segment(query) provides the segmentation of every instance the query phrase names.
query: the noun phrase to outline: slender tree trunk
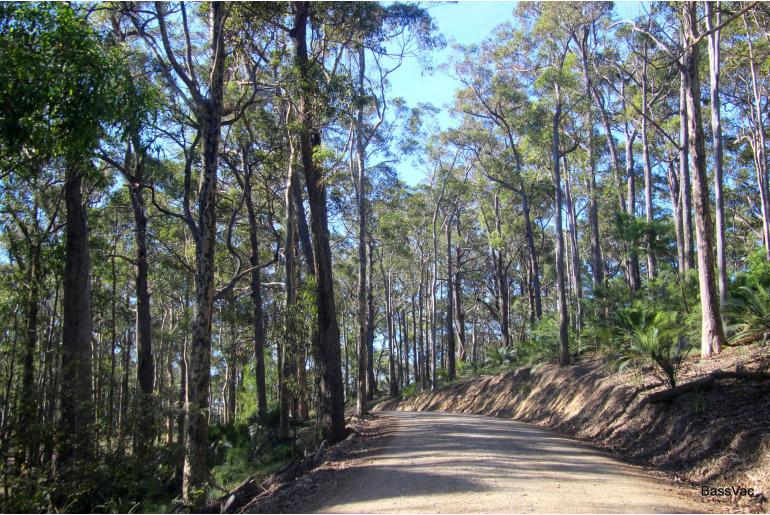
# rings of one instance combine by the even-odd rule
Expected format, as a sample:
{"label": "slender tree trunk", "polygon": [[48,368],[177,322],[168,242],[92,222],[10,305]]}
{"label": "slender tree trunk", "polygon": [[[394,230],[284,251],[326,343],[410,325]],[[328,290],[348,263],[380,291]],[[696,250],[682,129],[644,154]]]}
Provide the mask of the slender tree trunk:
{"label": "slender tree trunk", "polygon": [[419,340],[416,312],[416,294],[414,294],[411,299],[412,319],[412,327],[413,359],[414,380],[415,384],[420,383],[422,374],[421,371],[419,354],[421,349],[420,346],[421,344]]}
{"label": "slender tree trunk", "polygon": [[148,271],[146,235],[147,227],[144,199],[142,194],[143,178],[143,162],[139,162],[133,181],[128,187],[133,211],[136,252],[135,288],[136,304],[136,330],[137,368],[136,375],[138,390],[137,394],[138,406],[137,434],[134,440],[134,451],[140,459],[144,458],[153,433],[155,408],[153,396],[154,380],[154,367],[152,351],[152,337],[150,303],[150,296],[148,288]]}
{"label": "slender tree trunk", "polygon": [[[290,418],[292,393],[290,392],[288,383],[294,375],[290,353],[290,342],[294,341],[296,311],[296,284],[295,258],[296,224],[294,195],[293,190],[298,188],[298,182],[294,165],[294,148],[292,139],[290,134],[288,140],[289,149],[285,201],[286,212],[285,217],[286,230],[284,247],[285,275],[284,281],[285,287],[285,304],[284,308],[285,324],[283,341],[279,346],[278,352],[279,358],[278,368],[279,372],[279,439],[285,439],[290,437]],[[287,126],[289,120],[287,115]]]}
{"label": "slender tree trunk", "polygon": [[[365,158],[363,140],[363,105],[360,105],[357,112],[356,127],[357,181],[356,193],[357,197],[358,225],[358,346],[357,401],[357,412],[360,417],[367,413],[366,395],[367,365],[368,352],[367,345],[367,293],[366,220]],[[359,74],[358,78],[359,88],[364,91],[365,61],[365,51],[363,46],[358,46],[358,54]]]}
{"label": "slender tree trunk", "polygon": [[684,258],[683,215],[680,194],[679,175],[674,165],[673,157],[668,163],[667,177],[668,181],[670,198],[672,210],[676,242],[678,270],[681,275],[682,269],[681,265],[684,263]]}
{"label": "slender tree trunk", "polygon": [[559,128],[561,117],[561,95],[560,86],[557,82],[554,86],[556,102],[552,128],[552,149],[553,179],[555,195],[555,223],[557,235],[556,256],[557,291],[559,318],[560,366],[565,366],[570,363],[569,344],[569,315],[567,305],[565,277],[564,242],[562,215],[562,197],[560,163],[560,143]]}
{"label": "slender tree trunk", "polygon": [[257,230],[257,216],[252,193],[252,173],[250,164],[244,148],[242,152],[242,166],[244,173],[244,193],[249,223],[250,261],[251,270],[250,278],[254,340],[254,350],[256,369],[257,409],[258,416],[262,418],[267,414],[267,399],[265,375],[265,362],[264,351],[266,343],[261,287],[261,281],[259,265],[259,242]]}
{"label": "slender tree trunk", "polygon": [[706,25],[709,32],[708,39],[709,67],[711,112],[712,146],[714,159],[715,209],[717,265],[720,306],[724,306],[727,301],[727,292],[728,284],[725,253],[726,249],[724,219],[723,170],[723,155],[721,119],[720,74],[720,48],[721,30],[714,30],[714,27],[721,25],[721,15],[719,11],[720,2],[716,2],[717,10],[715,24],[713,19],[714,13],[714,2],[709,0],[706,4]]}
{"label": "slender tree trunk", "polygon": [[392,291],[391,276],[390,272],[386,275],[383,267],[383,280],[385,291],[385,295],[387,332],[389,359],[389,396],[392,398],[398,396],[398,380],[396,376],[396,361],[397,359],[394,341],[395,337],[393,323],[392,300]]}
{"label": "slender tree trunk", "polygon": [[765,151],[765,132],[764,119],[766,115],[762,108],[762,96],[758,86],[754,47],[752,40],[753,36],[750,32],[746,14],[743,15],[744,26],[747,33],[747,41],[749,53],[749,66],[751,73],[752,95],[752,119],[754,127],[753,136],[750,141],[753,150],[758,187],[760,194],[762,221],[762,231],[765,249],[766,259],[770,262],[770,198],[768,188],[767,163]]}
{"label": "slender tree trunk", "polygon": [[316,365],[320,379],[319,390],[321,402],[320,407],[321,428],[328,443],[335,443],[343,439],[345,426],[341,370],[339,329],[336,318],[331,252],[329,240],[325,183],[313,160],[313,146],[320,143],[320,132],[312,126],[310,93],[308,89],[311,79],[307,48],[306,33],[310,7],[310,2],[295,2],[293,6],[294,12],[294,25],[292,32],[295,48],[295,63],[299,71],[301,81],[304,85],[299,104],[301,129],[300,134],[300,151],[311,213],[311,226],[316,277],[316,297],[319,332],[319,340],[314,350]]}
{"label": "slender tree trunk", "polygon": [[567,165],[567,161],[565,156],[564,160],[565,178],[565,196],[567,211],[569,222],[569,232],[571,267],[571,276],[575,299],[575,327],[579,333],[582,328],[583,315],[582,310],[582,305],[583,293],[577,231],[577,219],[575,207],[573,199],[571,181],[571,174]]}
{"label": "slender tree trunk", "polygon": [[724,337],[719,308],[719,303],[716,287],[713,251],[713,228],[710,211],[705,156],[705,140],[702,123],[699,97],[700,89],[698,62],[699,58],[697,45],[692,45],[698,36],[696,9],[696,2],[688,1],[683,4],[682,9],[685,47],[682,58],[683,74],[685,85],[684,89],[688,115],[689,147],[693,160],[698,268],[702,314],[701,357],[708,357],[713,353],[719,353],[724,342]]}
{"label": "slender tree trunk", "polygon": [[647,49],[645,43],[645,57],[643,66],[642,87],[642,105],[643,115],[641,119],[641,130],[644,176],[645,204],[645,213],[648,229],[646,237],[647,257],[647,276],[650,280],[654,279],[656,271],[656,258],[653,243],[654,234],[651,231],[651,225],[654,221],[653,202],[653,188],[654,190],[652,170],[649,153],[648,128],[648,123],[647,116],[649,115],[648,100]]}
{"label": "slender tree trunk", "polygon": [[[519,193],[521,201],[527,247],[530,265],[532,272],[532,281],[531,285],[533,294],[534,306],[534,311],[538,321],[542,316],[541,288],[540,281],[539,261],[537,249],[534,241],[529,204],[523,181]],[[519,169],[519,175],[522,170]]]}
{"label": "slender tree trunk", "polygon": [[30,246],[26,276],[28,291],[26,311],[26,343],[23,361],[22,378],[22,387],[20,425],[24,432],[26,443],[28,463],[32,462],[33,456],[37,453],[39,433],[35,419],[36,407],[38,400],[35,392],[34,377],[34,358],[38,345],[38,328],[40,269],[40,262],[41,246],[35,242],[29,241]]}
{"label": "slender tree trunk", "polygon": [[[594,123],[593,116],[593,111],[589,106],[586,110],[585,123],[588,133],[586,145],[588,170],[586,181],[588,192],[588,218],[590,233],[591,261],[592,273],[594,290],[604,282],[604,268],[600,242],[598,194],[596,184],[596,165],[594,157],[593,132]],[[590,33],[589,26],[585,25],[583,29],[581,44],[580,48],[585,94],[591,96],[593,89],[587,57],[588,40]]]}
{"label": "slender tree trunk", "polygon": [[203,147],[202,152],[203,168],[199,187],[197,233],[195,244],[196,258],[195,281],[196,292],[195,313],[189,357],[188,409],[186,449],[183,476],[183,499],[186,504],[198,507],[205,502],[209,471],[207,460],[209,415],[210,407],[210,380],[212,311],[214,299],[214,287],[216,232],[216,204],[217,174],[224,89],[224,63],[225,57],[224,38],[225,4],[213,2],[209,5],[210,19],[211,73],[207,100],[198,103],[198,119]]}
{"label": "slender tree trunk", "polygon": [[452,231],[452,214],[446,220],[447,270],[447,300],[446,327],[447,349],[447,377],[449,381],[453,381],[456,376],[456,350],[455,345],[454,322],[453,318],[454,310],[453,271],[452,246],[452,241],[451,237]]}
{"label": "slender tree trunk", "polygon": [[[504,264],[504,260],[501,250],[493,251],[493,258],[496,263],[496,269],[497,287],[499,298],[498,304],[499,318],[501,329],[501,343],[504,348],[508,348],[511,344],[509,308],[510,298],[510,292],[507,272],[507,268]],[[498,236],[502,237],[502,222],[499,210],[499,193],[495,192],[494,200],[495,218],[495,230]]]}
{"label": "slender tree trunk", "polygon": [[[459,358],[462,363],[467,360],[467,348],[465,324],[465,313],[463,309],[462,280],[461,268],[462,264],[462,251],[458,244],[455,248],[456,264],[453,293],[454,294],[455,317],[457,328],[457,332],[459,344]],[[459,227],[459,218],[458,220],[458,229]]]}
{"label": "slender tree trunk", "polygon": [[688,114],[686,103],[686,84],[687,78],[681,72],[680,103],[680,134],[679,175],[680,192],[679,197],[682,211],[683,245],[681,253],[682,260],[679,268],[681,274],[694,267],[692,216],[691,197],[692,199],[691,188],[689,156],[690,149],[688,127]]}
{"label": "slender tree trunk", "polygon": [[[180,353],[180,386],[178,402],[179,409],[177,415],[177,441],[183,444],[186,440],[186,421],[189,410],[188,401],[188,387],[189,383],[188,360],[189,350],[188,335],[186,331],[182,340],[182,347]],[[189,276],[187,274],[185,278],[184,303],[184,312],[185,326],[190,322]]]}
{"label": "slender tree trunk", "polygon": [[[130,401],[129,384],[129,380],[131,359],[130,358],[133,339],[131,329],[130,320],[126,320],[127,328],[121,350],[122,358],[122,375],[120,395],[119,428],[119,451],[121,454],[125,452],[125,439],[130,435],[129,408]],[[130,313],[130,300],[128,290],[125,299],[125,313]]]}
{"label": "slender tree trunk", "polygon": [[[626,213],[630,220],[636,219],[636,193],[634,164],[633,145],[636,138],[637,132],[636,128],[630,131],[627,121],[624,125],[625,142],[626,142],[625,152],[627,187],[627,198]],[[634,292],[638,291],[641,285],[638,254],[636,250],[636,241],[631,242],[628,254],[627,271],[627,278],[630,290]],[[625,81],[621,81],[621,95],[623,98],[623,104],[625,107]]]}
{"label": "slender tree trunk", "polygon": [[437,344],[436,323],[436,297],[437,275],[438,262],[437,251],[436,217],[438,210],[438,204],[434,210],[433,223],[433,257],[431,273],[431,280],[429,304],[430,351],[430,373],[431,389],[435,391],[438,387],[436,373]]}
{"label": "slender tree trunk", "polygon": [[374,259],[373,245],[370,238],[368,242],[367,292],[367,388],[367,399],[372,400],[376,392],[377,386],[374,371],[374,342],[375,320],[375,311],[373,285]]}

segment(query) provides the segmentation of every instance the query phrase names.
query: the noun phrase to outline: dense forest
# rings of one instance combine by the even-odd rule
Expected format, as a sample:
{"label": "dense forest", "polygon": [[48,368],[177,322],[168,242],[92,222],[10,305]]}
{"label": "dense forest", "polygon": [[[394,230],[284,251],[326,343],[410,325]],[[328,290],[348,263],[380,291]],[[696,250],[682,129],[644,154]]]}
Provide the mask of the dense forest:
{"label": "dense forest", "polygon": [[[618,367],[653,365],[666,385],[676,387],[678,365],[689,352],[709,359],[726,346],[765,340],[770,332],[770,195],[767,151],[770,73],[770,6],[759,2],[645,3],[635,20],[621,19],[611,3],[520,3],[482,43],[451,46],[449,62],[432,64],[430,55],[448,45],[427,4],[362,2],[170,3],[2,3],[0,9],[0,507],[4,511],[162,511],[177,503],[197,509],[252,474],[267,474],[304,452],[346,438],[346,416],[364,416],[375,397],[408,395],[465,377],[548,360],[567,366],[589,352]],[[392,75],[409,58],[452,78],[458,86],[451,106],[411,105],[390,93]],[[398,173],[407,167],[425,179],[412,186]]]}

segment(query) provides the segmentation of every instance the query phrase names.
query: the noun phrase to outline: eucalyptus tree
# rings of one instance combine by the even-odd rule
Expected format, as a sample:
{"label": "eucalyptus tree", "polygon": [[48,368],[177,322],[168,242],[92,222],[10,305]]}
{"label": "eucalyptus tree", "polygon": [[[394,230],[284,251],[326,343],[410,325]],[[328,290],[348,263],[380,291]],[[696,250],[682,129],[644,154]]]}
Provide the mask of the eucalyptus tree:
{"label": "eucalyptus tree", "polygon": [[[533,88],[547,98],[553,113],[551,117],[551,162],[554,191],[556,250],[557,301],[559,317],[560,366],[569,365],[569,315],[567,303],[565,257],[562,209],[563,201],[561,169],[563,156],[570,151],[562,146],[561,125],[575,105],[570,95],[574,80],[575,55],[570,52],[572,40],[576,37],[579,25],[573,9],[566,14],[555,4],[531,4],[517,8],[517,17],[528,37],[520,37],[528,54],[520,66],[522,71],[537,74],[531,78]],[[574,142],[575,149],[579,142],[576,138]]]}
{"label": "eucalyptus tree", "polygon": [[[253,103],[259,91],[256,85],[232,99],[225,105],[225,84],[233,84],[254,76],[256,69],[247,62],[228,71],[227,53],[228,37],[227,20],[232,7],[219,3],[209,4],[206,10],[195,10],[188,15],[188,6],[183,2],[177,5],[157,3],[150,9],[126,9],[125,14],[131,22],[139,39],[153,59],[173,99],[186,108],[186,122],[196,133],[193,146],[200,140],[202,163],[196,195],[198,207],[196,217],[191,209],[192,191],[192,167],[185,168],[182,213],[166,212],[187,224],[195,245],[195,315],[189,357],[189,382],[187,390],[187,434],[183,483],[183,497],[187,504],[200,505],[204,500],[209,471],[207,466],[209,391],[210,380],[212,311],[216,292],[214,280],[217,239],[217,190],[219,158],[222,126],[230,123]],[[208,37],[203,41],[191,37],[193,22],[208,25]],[[239,267],[230,284],[243,273]],[[184,45],[175,45],[180,40]]]}
{"label": "eucalyptus tree", "polygon": [[67,475],[72,471],[71,466],[83,463],[92,456],[94,416],[91,393],[91,329],[90,258],[87,214],[83,192],[83,183],[95,179],[91,158],[107,125],[120,116],[120,92],[115,55],[108,53],[84,18],[67,5],[23,5],[3,4],[0,14],[0,31],[6,59],[3,72],[13,75],[4,78],[9,87],[3,89],[0,104],[4,115],[1,132],[3,169],[29,176],[37,174],[37,167],[61,162],[64,181],[63,189],[66,229],[65,236],[63,300],[61,411],[58,462]]}
{"label": "eucalyptus tree", "polygon": [[[504,43],[501,48],[491,40],[486,41],[481,48],[462,49],[465,53],[464,59],[455,65],[455,71],[466,88],[457,94],[455,109],[472,118],[479,119],[482,126],[493,126],[493,138],[502,139],[503,155],[506,161],[498,173],[480,164],[488,179],[499,184],[519,196],[520,200],[532,279],[531,287],[534,298],[533,310],[536,318],[541,318],[542,312],[539,257],[535,244],[530,214],[530,201],[527,191],[527,186],[522,177],[523,158],[519,147],[522,133],[528,129],[518,120],[525,118],[520,114],[528,109],[528,102],[522,79],[516,75],[516,63],[510,63],[511,58],[504,57],[515,47],[517,40],[515,34],[513,41]],[[471,150],[478,158],[483,150],[475,145],[469,140]],[[507,34],[503,28],[499,40],[506,41]],[[497,156],[497,148],[491,153]],[[486,147],[489,152],[490,143]]]}

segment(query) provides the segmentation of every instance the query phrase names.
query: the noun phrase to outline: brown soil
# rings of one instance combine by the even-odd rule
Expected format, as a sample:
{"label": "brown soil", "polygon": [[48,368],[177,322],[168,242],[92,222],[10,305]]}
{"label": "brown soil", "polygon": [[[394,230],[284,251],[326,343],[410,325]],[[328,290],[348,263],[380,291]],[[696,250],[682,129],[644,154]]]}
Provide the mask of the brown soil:
{"label": "brown soil", "polygon": [[[565,368],[552,365],[519,369],[500,375],[486,376],[450,384],[435,392],[425,392],[408,399],[387,401],[377,406],[377,410],[427,411],[484,414],[524,421],[590,442],[629,462],[647,465],[666,472],[675,479],[695,485],[751,487],[758,495],[752,498],[731,498],[732,504],[721,509],[761,511],[763,500],[770,495],[770,383],[735,380],[721,380],[712,389],[684,394],[670,403],[650,404],[644,401],[650,393],[663,390],[652,369],[613,373],[606,368],[599,359],[591,358]],[[692,358],[685,363],[679,379],[680,385],[716,370],[767,371],[770,364],[770,348],[759,344],[737,348],[731,348],[709,361]]]}
{"label": "brown soil", "polygon": [[375,455],[389,440],[388,426],[382,415],[370,415],[362,420],[355,417],[348,418],[347,428],[352,431],[350,436],[344,441],[317,455],[293,464],[267,479],[259,488],[260,493],[252,498],[249,502],[235,510],[238,513],[304,513],[302,506],[320,493],[334,490],[339,472],[347,468],[356,461]]}

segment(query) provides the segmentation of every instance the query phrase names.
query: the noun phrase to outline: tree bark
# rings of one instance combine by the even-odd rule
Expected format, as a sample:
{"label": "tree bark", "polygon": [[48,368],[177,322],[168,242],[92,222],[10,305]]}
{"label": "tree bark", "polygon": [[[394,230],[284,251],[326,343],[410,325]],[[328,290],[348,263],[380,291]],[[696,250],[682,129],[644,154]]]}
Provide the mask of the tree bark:
{"label": "tree bark", "polygon": [[680,252],[681,258],[679,265],[679,272],[683,273],[694,267],[693,248],[692,210],[691,201],[692,197],[689,156],[690,149],[688,127],[689,123],[688,118],[689,114],[686,103],[686,84],[687,78],[681,72],[680,103],[680,141],[679,164],[679,179],[680,189],[679,198],[682,214],[682,232],[683,247]]}
{"label": "tree bark", "polygon": [[374,342],[375,320],[375,310],[373,286],[374,260],[373,244],[370,238],[368,242],[367,293],[367,390],[367,400],[373,400],[377,387],[374,371]]}
{"label": "tree bark", "polygon": [[82,193],[82,172],[69,163],[64,186],[64,193],[66,209],[66,224],[65,263],[63,285],[63,313],[61,363],[62,370],[61,383],[61,414],[59,429],[61,437],[57,459],[57,467],[78,467],[91,458],[92,449],[92,436],[94,421],[91,392],[91,331],[90,250],[86,210]]}
{"label": "tree bark", "polygon": [[[296,225],[294,190],[299,187],[294,166],[294,146],[290,133],[288,139],[288,162],[285,199],[285,222],[286,230],[284,248],[285,275],[284,280],[285,303],[284,308],[284,338],[278,349],[279,391],[279,439],[285,439],[290,437],[290,415],[293,396],[289,388],[289,383],[294,375],[292,363],[293,358],[290,354],[290,343],[294,340],[296,309],[297,300],[296,295],[296,261],[295,257]],[[287,114],[287,127],[289,118]]]}
{"label": "tree bark", "polygon": [[196,259],[195,280],[196,293],[195,312],[189,358],[188,408],[186,449],[183,473],[183,500],[187,505],[200,506],[205,502],[209,471],[207,460],[210,393],[211,334],[215,267],[217,176],[224,89],[224,63],[225,59],[224,36],[225,4],[214,2],[209,5],[211,61],[212,65],[207,99],[197,103],[197,114],[203,147],[203,168],[200,181],[198,201],[198,233],[195,242]]}
{"label": "tree bark", "polygon": [[[627,198],[626,213],[630,221],[634,220],[636,216],[636,196],[634,164],[633,145],[637,135],[637,129],[629,130],[628,122],[624,123],[625,145],[626,176],[627,182]],[[629,287],[632,292],[638,291],[641,285],[638,253],[636,250],[636,242],[632,241],[629,248],[626,272]],[[623,104],[625,107],[625,80],[621,81],[621,97],[623,97]]]}
{"label": "tree bark", "polygon": [[699,58],[697,45],[693,44],[698,36],[696,9],[696,2],[688,1],[682,5],[683,26],[685,37],[683,42],[685,46],[682,58],[685,97],[687,106],[689,150],[692,156],[696,221],[698,268],[702,314],[701,357],[709,357],[713,353],[719,353],[724,342],[724,335],[719,308],[719,301],[716,290],[713,251],[713,228],[710,210],[705,157],[705,139],[703,131],[699,94],[700,90],[698,62]]}
{"label": "tree bark", "polygon": [[257,217],[252,194],[252,171],[244,149],[242,157],[244,176],[244,194],[247,210],[249,225],[250,259],[250,265],[252,269],[250,276],[251,295],[254,339],[254,346],[257,398],[257,413],[260,418],[265,417],[267,410],[267,399],[265,375],[265,362],[264,353],[266,342],[262,301],[260,269],[259,268],[259,242],[257,230]]}
{"label": "tree bark", "polygon": [[762,219],[762,229],[766,258],[770,262],[770,197],[768,189],[767,162],[765,151],[765,138],[764,115],[762,108],[762,96],[758,87],[757,75],[754,48],[752,41],[753,34],[749,31],[747,16],[743,15],[744,26],[747,33],[747,39],[749,66],[751,72],[752,98],[752,108],[753,134],[749,141],[752,148],[759,191],[760,195]]}
{"label": "tree bark", "polygon": [[24,430],[27,450],[27,462],[31,463],[37,451],[39,434],[35,417],[37,402],[34,381],[34,356],[37,351],[38,343],[39,290],[41,270],[40,266],[41,248],[38,243],[30,240],[26,278],[28,290],[26,313],[26,343],[23,361],[22,378],[22,388],[20,422],[20,427]]}
{"label": "tree bark", "polygon": [[447,350],[447,377],[449,381],[453,381],[456,376],[456,353],[454,323],[453,317],[454,311],[453,270],[452,249],[452,241],[451,237],[452,231],[452,214],[446,220],[447,270],[447,297],[446,328]]}
{"label": "tree bark", "polygon": [[[604,282],[604,268],[600,242],[598,193],[596,186],[596,165],[594,157],[593,132],[594,123],[592,110],[590,106],[586,109],[585,124],[588,131],[588,136],[586,144],[588,171],[586,182],[588,193],[588,219],[590,232],[591,264],[594,290]],[[588,97],[592,95],[593,88],[587,57],[588,40],[590,33],[589,25],[583,27],[582,38],[580,42],[581,60],[585,93]]]}
{"label": "tree bark", "polygon": [[[453,287],[456,326],[459,344],[459,358],[462,363],[467,360],[467,346],[465,324],[465,313],[463,308],[462,281],[461,267],[462,265],[462,251],[459,245],[455,246],[456,266],[454,280],[454,289]],[[458,217],[457,226],[459,231],[459,219]]]}
{"label": "tree bark", "polygon": [[[357,171],[356,188],[358,219],[358,339],[357,406],[357,412],[359,416],[364,416],[367,412],[366,393],[368,349],[367,344],[367,281],[366,204],[365,159],[363,140],[363,104],[358,107],[356,123],[356,139]],[[365,50],[361,44],[358,48],[358,60],[359,68],[358,83],[360,90],[364,91],[365,65]]]}
{"label": "tree bark", "polygon": [[[154,379],[154,367],[152,351],[152,331],[151,327],[150,296],[148,288],[147,234],[147,221],[144,200],[142,193],[144,169],[143,159],[140,157],[135,169],[134,177],[130,179],[129,190],[134,219],[134,230],[136,250],[135,281],[136,311],[136,328],[135,332],[137,355],[137,366],[136,377],[138,389],[138,407],[137,434],[134,440],[134,451],[141,460],[145,457],[154,427],[154,401],[153,397]],[[139,151],[138,146],[135,151]]]}
{"label": "tree bark", "polygon": [[583,319],[582,306],[583,293],[580,260],[578,246],[577,223],[577,219],[575,207],[573,199],[571,181],[571,174],[567,165],[567,160],[565,156],[564,160],[565,180],[565,198],[569,223],[568,230],[570,246],[571,281],[575,297],[575,319],[574,323],[578,333],[582,328],[582,323]]}
{"label": "tree bark", "polygon": [[643,115],[641,119],[641,131],[643,158],[645,201],[645,214],[647,226],[646,242],[647,252],[647,276],[650,280],[654,279],[656,271],[656,258],[653,243],[654,234],[651,231],[651,226],[654,220],[653,203],[653,188],[654,190],[652,170],[649,153],[648,128],[648,88],[647,63],[647,47],[645,42],[644,52],[645,56],[643,65],[642,84],[642,107]]}
{"label": "tree bark", "polygon": [[303,87],[299,104],[300,116],[300,150],[311,213],[311,226],[316,277],[316,297],[319,332],[319,340],[314,349],[317,369],[320,377],[320,415],[322,431],[329,444],[343,440],[345,427],[341,369],[339,329],[336,318],[331,252],[329,240],[325,182],[313,159],[313,140],[320,145],[320,132],[313,128],[310,95],[310,64],[308,58],[306,35],[310,6],[310,2],[295,2],[293,6],[294,14],[294,24],[291,35],[295,46],[295,60]]}
{"label": "tree bark", "polygon": [[567,305],[565,277],[564,240],[562,217],[562,197],[560,163],[560,140],[559,129],[562,108],[560,84],[554,83],[554,90],[556,102],[552,125],[552,156],[555,211],[555,225],[557,234],[556,243],[556,265],[558,306],[559,318],[560,366],[565,366],[570,363],[569,344],[569,315]]}
{"label": "tree bark", "polygon": [[721,15],[718,10],[720,2],[716,2],[717,10],[715,24],[713,17],[714,2],[709,0],[706,4],[706,22],[709,33],[708,38],[709,70],[711,111],[712,146],[714,158],[715,209],[716,237],[716,244],[720,306],[724,306],[727,301],[727,293],[728,283],[726,267],[724,213],[723,176],[723,140],[721,124],[720,71],[720,50],[721,30],[714,30],[715,26],[721,25]]}

